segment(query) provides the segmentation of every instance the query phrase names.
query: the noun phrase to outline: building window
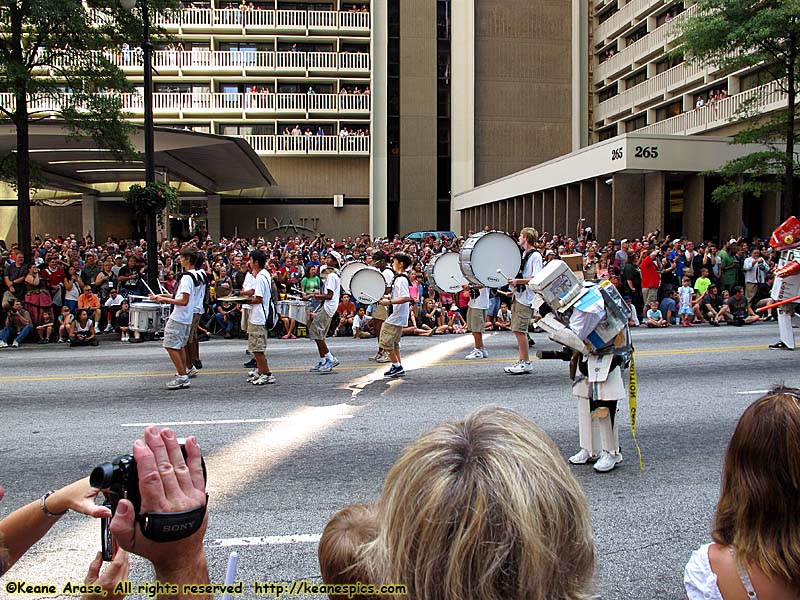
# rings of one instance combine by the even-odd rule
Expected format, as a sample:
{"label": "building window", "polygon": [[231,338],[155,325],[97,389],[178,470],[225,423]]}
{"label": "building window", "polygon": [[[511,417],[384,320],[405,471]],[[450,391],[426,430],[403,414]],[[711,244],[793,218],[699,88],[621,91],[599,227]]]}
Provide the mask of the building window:
{"label": "building window", "polygon": [[656,112],[656,122],[662,121],[679,115],[683,112],[682,109],[682,102],[683,101],[679,100],[672,103],[657,109]]}
{"label": "building window", "polygon": [[598,142],[607,140],[617,136],[617,125],[615,124],[611,126],[600,130],[597,133]]}
{"label": "building window", "polygon": [[618,83],[614,81],[614,83],[602,90],[598,94],[599,102],[603,102],[617,95],[618,95]]}
{"label": "building window", "polygon": [[627,36],[626,37],[626,47],[638,41],[647,35],[648,33],[646,24],[645,24]]}
{"label": "building window", "polygon": [[669,56],[657,62],[656,63],[656,74],[660,74],[670,69],[683,63],[685,59],[681,56]]}
{"label": "building window", "polygon": [[633,118],[625,121],[625,132],[631,132],[647,126],[647,117],[645,113],[643,113]]}
{"label": "building window", "polygon": [[601,24],[606,21],[618,11],[617,4],[616,2],[612,2],[609,6],[601,11],[597,16],[598,24]]}
{"label": "building window", "polygon": [[647,80],[647,74],[646,67],[633,75],[628,77],[624,80],[625,82],[625,88],[629,89]]}
{"label": "building window", "polygon": [[757,70],[742,76],[740,79],[740,90],[742,92],[762,86],[773,80],[766,68],[761,68]]}

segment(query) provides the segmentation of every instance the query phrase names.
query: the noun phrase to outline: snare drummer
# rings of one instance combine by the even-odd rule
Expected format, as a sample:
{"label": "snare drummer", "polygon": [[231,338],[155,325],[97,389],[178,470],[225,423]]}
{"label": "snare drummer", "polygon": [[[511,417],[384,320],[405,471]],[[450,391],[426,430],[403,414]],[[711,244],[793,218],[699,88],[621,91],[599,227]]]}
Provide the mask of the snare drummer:
{"label": "snare drummer", "polygon": [[508,279],[509,287],[514,290],[514,299],[512,307],[512,316],[511,329],[514,333],[518,345],[519,361],[513,365],[504,367],[504,372],[510,374],[521,374],[530,373],[534,370],[529,357],[529,344],[528,331],[532,315],[531,305],[536,295],[527,286],[528,282],[543,269],[543,261],[542,256],[535,247],[539,234],[537,230],[531,227],[526,227],[521,230],[518,242],[524,252],[522,263],[519,271],[516,276]]}
{"label": "snare drummer", "polygon": [[[188,342],[193,318],[192,294],[196,288],[191,277],[184,276],[180,278],[174,297],[163,294],[149,295],[150,299],[159,303],[170,304],[174,306],[164,330],[163,346],[166,350],[176,369],[176,378],[165,385],[167,389],[174,390],[187,388],[191,386],[187,372],[186,356],[184,350]],[[179,261],[186,272],[193,267],[196,256],[194,248],[190,247],[185,247],[180,250]]]}
{"label": "snare drummer", "polygon": [[[383,251],[379,250],[372,255],[373,265],[380,270],[386,282],[386,293],[390,294],[395,275],[394,271],[387,265],[387,259],[386,255]],[[388,309],[380,304],[373,305],[372,322],[376,337],[380,340],[381,329],[388,316]],[[368,359],[381,363],[387,363],[390,359],[387,353],[381,348],[379,342],[377,353]]]}
{"label": "snare drummer", "polygon": [[322,291],[313,293],[302,294],[304,300],[314,299],[323,301],[321,309],[317,312],[309,315],[309,323],[307,329],[309,338],[315,341],[320,358],[318,363],[310,369],[311,372],[328,373],[341,362],[330,352],[326,342],[326,338],[332,318],[338,307],[340,299],[340,278],[338,271],[342,261],[342,257],[338,252],[331,250],[327,256],[327,272],[322,285]]}

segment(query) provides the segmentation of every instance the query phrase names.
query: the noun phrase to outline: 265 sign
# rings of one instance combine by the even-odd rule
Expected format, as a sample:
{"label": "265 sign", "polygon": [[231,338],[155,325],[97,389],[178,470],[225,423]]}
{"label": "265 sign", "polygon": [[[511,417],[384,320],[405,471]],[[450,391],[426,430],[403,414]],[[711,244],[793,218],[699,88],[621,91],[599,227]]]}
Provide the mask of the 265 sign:
{"label": "265 sign", "polygon": [[616,148],[612,149],[611,154],[611,159],[612,161],[621,160],[624,156],[623,147],[618,147],[620,148]]}
{"label": "265 sign", "polygon": [[639,158],[653,159],[658,157],[659,153],[657,146],[636,146],[634,157]]}

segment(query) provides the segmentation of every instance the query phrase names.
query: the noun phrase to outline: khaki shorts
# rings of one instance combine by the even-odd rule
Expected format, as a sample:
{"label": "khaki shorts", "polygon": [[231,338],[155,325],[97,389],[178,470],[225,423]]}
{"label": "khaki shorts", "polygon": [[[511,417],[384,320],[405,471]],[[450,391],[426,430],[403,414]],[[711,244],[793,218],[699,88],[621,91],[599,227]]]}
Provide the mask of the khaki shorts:
{"label": "khaki shorts", "polygon": [[199,313],[193,315],[193,319],[190,330],[189,337],[189,343],[197,342],[197,335],[199,322],[202,315]]}
{"label": "khaki shorts", "polygon": [[376,304],[373,309],[372,315],[373,319],[384,321],[388,318],[388,312],[387,307],[379,304]]}
{"label": "khaki shorts", "polygon": [[180,350],[186,346],[189,340],[191,324],[186,324],[180,323],[170,318],[165,326],[163,338],[163,346],[165,349]]}
{"label": "khaki shorts", "polygon": [[263,353],[266,351],[268,332],[264,325],[257,325],[250,323],[248,325],[248,351],[251,353]]}
{"label": "khaki shorts", "polygon": [[515,332],[526,333],[527,335],[532,314],[532,307],[524,305],[515,300],[512,305],[511,331]]}
{"label": "khaki shorts", "polygon": [[467,313],[467,326],[470,331],[474,333],[483,333],[485,330],[485,323],[487,310],[471,307],[469,307]]}
{"label": "khaki shorts", "polygon": [[391,351],[399,349],[400,345],[400,339],[402,335],[403,328],[400,326],[387,323],[384,323],[381,329],[379,341],[379,346],[382,350]]}
{"label": "khaki shorts", "polygon": [[329,329],[332,318],[323,308],[319,312],[314,314],[314,317],[310,325],[307,330],[308,338],[312,340],[322,340],[326,339],[328,330]]}
{"label": "khaki shorts", "polygon": [[643,305],[645,308],[645,313],[651,302],[657,299],[658,288],[643,288],[642,292],[643,298]]}

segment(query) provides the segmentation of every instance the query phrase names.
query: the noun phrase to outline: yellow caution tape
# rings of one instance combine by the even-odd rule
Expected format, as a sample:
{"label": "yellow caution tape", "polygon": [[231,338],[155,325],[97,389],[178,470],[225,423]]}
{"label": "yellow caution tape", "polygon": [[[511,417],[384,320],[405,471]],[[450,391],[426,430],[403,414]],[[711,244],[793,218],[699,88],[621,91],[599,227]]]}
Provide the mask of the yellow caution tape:
{"label": "yellow caution tape", "polygon": [[631,430],[633,438],[638,454],[640,470],[644,469],[641,449],[638,442],[636,430],[637,406],[638,385],[634,357],[634,351],[631,352],[628,387],[629,395],[629,410]]}

